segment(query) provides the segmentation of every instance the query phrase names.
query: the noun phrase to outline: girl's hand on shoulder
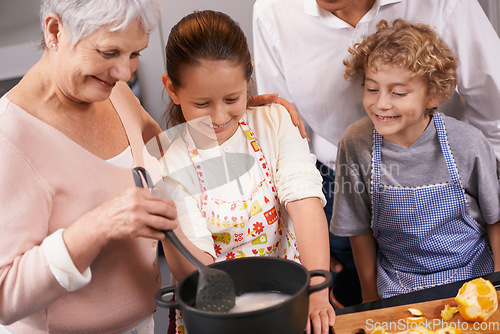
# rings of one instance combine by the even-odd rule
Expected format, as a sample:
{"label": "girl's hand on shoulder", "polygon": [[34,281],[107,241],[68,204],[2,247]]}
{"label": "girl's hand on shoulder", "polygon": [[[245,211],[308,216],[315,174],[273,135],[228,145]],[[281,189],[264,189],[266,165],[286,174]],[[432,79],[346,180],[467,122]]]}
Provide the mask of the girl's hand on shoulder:
{"label": "girl's hand on shoulder", "polygon": [[276,102],[278,98],[278,94],[274,93],[276,94],[267,94],[255,95],[250,97],[247,102],[247,106],[250,107],[254,107],[267,105],[271,104],[276,103]]}
{"label": "girl's hand on shoulder", "polygon": [[330,327],[333,327],[335,320],[336,315],[334,310],[332,306],[329,301],[328,290],[329,289],[325,289],[311,294],[309,298],[309,320],[307,324],[306,332],[309,334],[311,333],[318,334],[328,334]]}

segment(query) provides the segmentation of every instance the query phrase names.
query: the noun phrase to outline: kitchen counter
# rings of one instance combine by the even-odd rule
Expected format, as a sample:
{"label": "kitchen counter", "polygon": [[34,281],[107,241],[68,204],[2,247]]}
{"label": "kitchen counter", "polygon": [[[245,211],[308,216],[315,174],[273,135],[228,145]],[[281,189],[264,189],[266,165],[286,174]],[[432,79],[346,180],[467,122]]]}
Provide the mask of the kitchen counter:
{"label": "kitchen counter", "polygon": [[[369,327],[375,323],[379,323],[386,326],[394,325],[395,329],[390,330],[395,333],[402,330],[402,328],[396,328],[405,318],[411,316],[407,308],[413,307],[420,309],[428,321],[429,327],[435,320],[435,324],[443,325],[442,319],[440,317],[440,312],[447,303],[451,306],[456,306],[454,299],[459,289],[468,280],[464,280],[448,284],[384,299],[343,308],[336,310],[337,317],[334,329],[336,334],[348,334],[355,333],[355,329],[362,328],[368,329],[366,333],[369,333]],[[480,331],[479,333],[500,333],[500,309],[487,321],[491,325],[489,329]],[[494,273],[482,276],[483,278],[491,281],[498,291],[500,284],[500,272]],[[444,323],[446,325],[455,325],[473,326],[475,323],[466,323],[460,315],[455,315],[454,319]]]}
{"label": "kitchen counter", "polygon": [[[464,280],[427,289],[400,295],[393,297],[366,303],[351,306],[336,310],[337,315],[345,314],[370,310],[384,308],[408,304],[430,301],[440,299],[455,297],[458,292],[458,289],[468,280]],[[500,271],[494,273],[482,276],[485,279],[490,280],[497,289],[498,290],[500,286]]]}

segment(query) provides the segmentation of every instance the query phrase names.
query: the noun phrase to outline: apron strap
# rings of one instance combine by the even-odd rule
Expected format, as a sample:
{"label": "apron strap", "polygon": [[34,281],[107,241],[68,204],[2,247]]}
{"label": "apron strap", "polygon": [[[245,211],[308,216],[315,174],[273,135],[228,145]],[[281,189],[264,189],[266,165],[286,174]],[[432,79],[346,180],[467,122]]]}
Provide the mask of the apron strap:
{"label": "apron strap", "polygon": [[144,167],[144,158],[143,154],[144,148],[144,144],[142,136],[142,121],[139,110],[144,110],[139,101],[131,91],[126,83],[121,81],[116,83],[116,86],[114,87],[110,96],[110,100],[119,116],[120,117],[130,144],[133,157],[134,165]]}
{"label": "apron strap", "polygon": [[458,185],[462,188],[461,182],[455,162],[451,151],[447,137],[445,125],[439,113],[434,113],[433,118],[438,137],[439,145],[440,143],[441,150],[444,156],[449,173],[453,183]]}
{"label": "apron strap", "polygon": [[374,221],[378,218],[378,210],[373,209],[378,207],[379,199],[379,189],[381,173],[380,169],[381,167],[381,156],[382,136],[378,133],[374,126],[373,133],[372,156],[371,188],[372,194],[371,204],[372,206],[372,212],[370,225],[373,230],[373,225]]}

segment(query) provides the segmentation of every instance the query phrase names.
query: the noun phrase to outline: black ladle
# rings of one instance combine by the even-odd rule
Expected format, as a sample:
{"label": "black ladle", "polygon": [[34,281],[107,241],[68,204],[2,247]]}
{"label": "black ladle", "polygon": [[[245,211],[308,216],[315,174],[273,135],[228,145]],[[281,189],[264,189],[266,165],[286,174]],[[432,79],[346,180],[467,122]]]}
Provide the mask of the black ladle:
{"label": "black ladle", "polygon": [[[226,312],[235,306],[236,293],[233,281],[229,274],[222,270],[208,267],[191,254],[187,249],[180,241],[172,230],[163,231],[166,236],[185,258],[189,260],[198,270],[199,274],[196,298],[195,307],[206,311],[217,312]],[[144,178],[149,188],[153,188],[153,184],[148,172],[142,167],[133,167],[133,173],[134,181],[137,187],[143,187],[143,183],[142,178]]]}

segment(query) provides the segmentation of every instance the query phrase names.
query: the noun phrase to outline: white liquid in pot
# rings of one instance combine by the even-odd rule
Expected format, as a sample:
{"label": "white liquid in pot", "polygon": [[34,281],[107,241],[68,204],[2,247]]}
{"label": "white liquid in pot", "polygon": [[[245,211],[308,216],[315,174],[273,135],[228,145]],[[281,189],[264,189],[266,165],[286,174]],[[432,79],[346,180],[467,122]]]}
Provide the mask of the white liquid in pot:
{"label": "white liquid in pot", "polygon": [[278,292],[267,291],[265,292],[255,292],[245,293],[241,295],[236,297],[235,306],[228,313],[236,313],[247,312],[256,310],[272,306],[278,304],[287,299],[290,298],[290,295]]}

